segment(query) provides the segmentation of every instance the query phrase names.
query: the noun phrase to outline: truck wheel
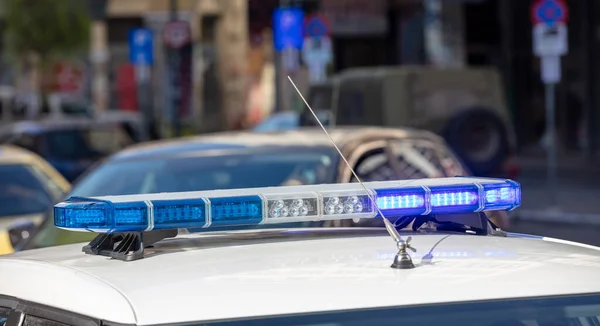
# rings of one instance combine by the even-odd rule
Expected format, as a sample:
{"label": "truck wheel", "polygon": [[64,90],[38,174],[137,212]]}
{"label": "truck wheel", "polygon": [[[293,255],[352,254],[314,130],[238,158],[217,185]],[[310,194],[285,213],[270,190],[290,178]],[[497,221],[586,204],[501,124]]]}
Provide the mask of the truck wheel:
{"label": "truck wheel", "polygon": [[508,157],[509,153],[509,145],[506,126],[502,120],[496,114],[489,110],[482,108],[474,108],[469,110],[465,111],[451,119],[448,123],[444,134],[446,141],[455,152],[475,175],[480,176],[488,176],[496,171]]}

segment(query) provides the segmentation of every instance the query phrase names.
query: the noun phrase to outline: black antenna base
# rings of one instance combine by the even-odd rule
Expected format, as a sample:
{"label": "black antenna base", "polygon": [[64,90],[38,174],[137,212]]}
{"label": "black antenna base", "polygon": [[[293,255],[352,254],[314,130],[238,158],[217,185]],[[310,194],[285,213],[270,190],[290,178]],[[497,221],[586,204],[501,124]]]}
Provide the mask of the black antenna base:
{"label": "black antenna base", "polygon": [[105,233],[100,234],[87,245],[83,247],[82,251],[86,254],[104,256],[123,261],[132,261],[140,259],[144,257],[144,249],[163,239],[177,236],[178,230],[159,230],[161,231],[137,232],[132,232],[105,234]]}

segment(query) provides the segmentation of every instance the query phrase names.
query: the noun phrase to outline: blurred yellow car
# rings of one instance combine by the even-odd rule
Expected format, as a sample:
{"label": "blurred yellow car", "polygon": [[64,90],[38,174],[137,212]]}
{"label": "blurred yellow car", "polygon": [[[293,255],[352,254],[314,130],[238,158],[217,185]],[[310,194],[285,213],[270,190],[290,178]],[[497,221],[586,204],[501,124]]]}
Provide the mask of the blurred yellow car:
{"label": "blurred yellow car", "polygon": [[13,251],[12,243],[9,234],[7,230],[2,230],[0,233],[0,255],[3,255],[12,253]]}
{"label": "blurred yellow car", "polygon": [[13,252],[15,243],[19,241],[22,236],[26,237],[30,234],[30,230],[41,223],[45,212],[57,201],[62,199],[70,189],[70,183],[58,172],[44,160],[36,154],[18,147],[3,145],[0,149],[0,204],[0,255]]}

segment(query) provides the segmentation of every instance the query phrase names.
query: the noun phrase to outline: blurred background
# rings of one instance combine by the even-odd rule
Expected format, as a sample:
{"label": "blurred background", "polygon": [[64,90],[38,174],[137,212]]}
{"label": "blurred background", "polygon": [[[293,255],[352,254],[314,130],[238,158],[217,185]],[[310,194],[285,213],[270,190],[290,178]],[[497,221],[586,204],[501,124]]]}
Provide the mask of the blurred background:
{"label": "blurred background", "polygon": [[[289,75],[330,127],[352,125],[426,129],[439,134],[474,176],[510,177],[522,183],[523,206],[511,215],[510,231],[533,233],[600,245],[600,206],[597,201],[600,190],[600,60],[600,2],[593,0],[556,1],[565,12],[544,11],[550,18],[535,10],[541,1],[509,0],[75,0],[0,0],[0,143],[33,151],[72,183],[106,157],[136,143],[226,131],[249,130],[256,133],[293,129],[316,124],[288,81]],[[542,77],[545,68],[534,50],[534,26],[544,19],[566,27],[566,53],[560,55],[559,78],[545,85]],[[8,177],[0,177],[0,189],[8,184]]]}

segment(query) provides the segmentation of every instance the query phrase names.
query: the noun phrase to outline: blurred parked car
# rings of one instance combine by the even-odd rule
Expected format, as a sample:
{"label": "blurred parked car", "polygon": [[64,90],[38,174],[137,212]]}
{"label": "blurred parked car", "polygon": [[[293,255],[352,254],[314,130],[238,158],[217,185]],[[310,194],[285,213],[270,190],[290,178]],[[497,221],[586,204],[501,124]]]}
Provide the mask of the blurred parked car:
{"label": "blurred parked car", "polygon": [[9,144],[21,147],[31,151],[43,157],[70,181],[72,182],[87,169],[101,159],[139,141],[139,123],[134,116],[121,113],[112,113],[90,118],[65,117],[58,119],[47,119],[36,121],[24,121],[12,123],[0,127],[0,144]]}
{"label": "blurred parked car", "polygon": [[26,150],[11,146],[0,146],[0,254],[6,254],[12,252],[14,246],[32,231],[34,226],[40,224],[44,218],[44,214],[56,201],[61,200],[70,189],[70,184],[53,168],[39,156]]}
{"label": "blurred parked car", "polygon": [[[354,182],[351,172],[340,158],[337,152],[320,129],[306,128],[301,130],[273,133],[231,132],[139,144],[114,155],[82,177],[69,195],[80,197],[192,191],[289,185]],[[469,175],[469,173],[446,146],[441,138],[427,131],[370,127],[348,127],[331,130],[332,136],[362,181],[394,180]],[[54,228],[52,214],[49,214],[43,225],[22,249],[28,249],[87,241],[91,241],[95,234],[68,231]],[[506,227],[508,219],[504,213],[492,218],[501,227]]]}

